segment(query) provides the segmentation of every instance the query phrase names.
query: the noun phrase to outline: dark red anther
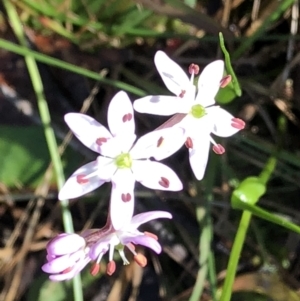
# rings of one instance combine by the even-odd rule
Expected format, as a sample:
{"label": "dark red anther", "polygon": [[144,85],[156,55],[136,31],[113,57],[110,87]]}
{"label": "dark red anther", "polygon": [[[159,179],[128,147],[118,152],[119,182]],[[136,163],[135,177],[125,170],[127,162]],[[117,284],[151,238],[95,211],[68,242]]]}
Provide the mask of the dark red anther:
{"label": "dark red anther", "polygon": [[76,181],[80,184],[86,184],[90,181],[89,180],[85,178],[85,175],[77,175],[76,177]]}
{"label": "dark red anther", "polygon": [[132,115],[131,113],[128,113],[124,115],[122,119],[122,120],[124,123],[131,120],[133,116]]}
{"label": "dark red anther", "polygon": [[116,265],[114,261],[112,260],[113,261],[109,261],[109,263],[107,265],[106,273],[110,276],[114,273],[116,269]]}
{"label": "dark red anther", "polygon": [[101,137],[96,140],[96,144],[100,146],[104,143],[107,142],[108,139],[104,137]]}
{"label": "dark red anther", "polygon": [[220,83],[220,87],[223,88],[227,86],[231,81],[232,79],[231,75],[226,75],[225,77],[221,79]]}
{"label": "dark red anther", "polygon": [[213,146],[213,150],[216,154],[221,155],[225,153],[225,148],[220,144],[215,145]]}
{"label": "dark red anther", "polygon": [[185,142],[185,146],[188,148],[192,149],[193,147],[193,142],[191,138],[189,137],[188,136]]}
{"label": "dark red anther", "polygon": [[245,128],[245,122],[242,120],[238,118],[232,118],[231,122],[232,120],[231,126],[239,130],[241,130]]}
{"label": "dark red anther", "polygon": [[198,74],[200,70],[199,66],[195,64],[191,64],[189,67],[189,72],[190,74],[194,74],[196,75]]}
{"label": "dark red anther", "polygon": [[161,177],[161,180],[158,182],[162,187],[167,188],[169,187],[170,183],[168,179],[164,177]]}
{"label": "dark red anther", "polygon": [[99,263],[95,263],[91,266],[90,270],[90,274],[93,276],[96,276],[100,271],[100,265]]}
{"label": "dark red anther", "polygon": [[123,202],[129,202],[131,199],[131,194],[128,193],[124,194],[126,193],[122,193],[121,198]]}
{"label": "dark red anther", "polygon": [[134,258],[135,261],[139,266],[144,267],[147,265],[147,258],[142,254],[139,253],[135,255]]}

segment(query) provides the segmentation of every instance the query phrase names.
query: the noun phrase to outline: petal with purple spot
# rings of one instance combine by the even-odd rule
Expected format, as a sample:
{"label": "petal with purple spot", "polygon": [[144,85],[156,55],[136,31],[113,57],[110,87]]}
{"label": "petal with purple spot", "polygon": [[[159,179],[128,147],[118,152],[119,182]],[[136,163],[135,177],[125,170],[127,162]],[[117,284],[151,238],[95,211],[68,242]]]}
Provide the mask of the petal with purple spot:
{"label": "petal with purple spot", "polygon": [[153,161],[147,160],[134,160],[132,165],[132,169],[137,180],[143,185],[149,188],[154,189],[174,191],[180,191],[183,187],[181,182],[176,173],[172,169],[165,165],[161,163]]}
{"label": "petal with purple spot", "polygon": [[132,136],[135,132],[135,127],[134,114],[132,104],[126,92],[120,91],[114,96],[109,105],[107,115],[109,128],[113,136],[120,135]]}
{"label": "petal with purple spot", "polygon": [[133,215],[134,205],[134,192],[135,180],[134,176],[132,172],[128,167],[124,169],[118,169],[112,178],[112,189],[110,203],[110,216],[112,224],[115,230],[118,230],[129,223]]}
{"label": "petal with purple spot", "polygon": [[78,113],[69,113],[64,116],[65,121],[68,125],[74,134],[83,144],[89,148],[94,151],[103,154],[100,146],[100,140],[106,141],[112,138],[111,134],[103,125],[98,122],[93,118],[84,114]]}
{"label": "petal with purple spot", "polygon": [[61,189],[58,196],[60,200],[76,198],[92,191],[104,184],[105,180],[99,178],[98,173],[98,169],[99,167],[97,161],[93,161],[81,167],[72,174]]}

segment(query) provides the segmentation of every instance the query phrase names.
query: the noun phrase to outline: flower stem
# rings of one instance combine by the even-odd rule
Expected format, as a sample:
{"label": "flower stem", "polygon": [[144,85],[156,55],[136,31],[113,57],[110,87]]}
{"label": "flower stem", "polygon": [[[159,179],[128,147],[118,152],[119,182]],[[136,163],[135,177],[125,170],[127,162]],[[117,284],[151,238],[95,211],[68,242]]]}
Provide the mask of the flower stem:
{"label": "flower stem", "polygon": [[[63,169],[54,132],[51,126],[51,119],[47,103],[44,94],[43,84],[40,75],[35,59],[28,53],[24,57],[33,87],[37,100],[38,107],[40,115],[44,128],[45,136],[56,176],[58,188],[61,188],[65,181],[64,176]],[[23,27],[18,14],[12,2],[8,0],[4,0],[3,3],[7,12],[10,23],[19,42],[24,47],[28,47],[27,42],[24,34]],[[68,200],[66,200],[61,202],[63,222],[64,226],[66,232],[74,232],[72,218],[68,206]],[[83,299],[80,276],[75,277],[73,282],[74,300],[78,301],[82,301]]]}
{"label": "flower stem", "polygon": [[244,244],[245,238],[250,222],[252,214],[248,211],[243,211],[237,233],[235,237],[232,249],[230,255],[229,263],[228,263],[226,276],[221,296],[220,301],[230,301],[232,292],[232,287],[235,277],[238,263],[242,249]]}
{"label": "flower stem", "polygon": [[210,162],[209,174],[207,176],[205,180],[205,206],[197,206],[196,210],[196,214],[200,229],[202,230],[200,234],[199,243],[199,268],[196,281],[194,285],[192,293],[188,301],[198,301],[202,294],[207,276],[209,273],[209,277],[210,287],[212,292],[213,300],[216,300],[216,279],[214,259],[214,255],[211,249],[211,245],[213,234],[213,226],[211,218],[211,202],[213,197],[212,190],[214,182],[216,172],[217,164],[217,156],[213,156]]}
{"label": "flower stem", "polygon": [[[230,256],[225,279],[221,296],[220,301],[230,301],[232,293],[232,288],[235,277],[239,259],[244,243],[246,234],[251,220],[252,215],[250,211],[243,211],[239,226],[234,241]],[[277,161],[276,155],[270,157],[266,163],[262,171],[259,176],[259,178],[264,185],[266,185],[270,178],[276,166]],[[275,152],[275,154],[278,154],[278,148]],[[282,129],[280,129],[281,133],[282,135]]]}

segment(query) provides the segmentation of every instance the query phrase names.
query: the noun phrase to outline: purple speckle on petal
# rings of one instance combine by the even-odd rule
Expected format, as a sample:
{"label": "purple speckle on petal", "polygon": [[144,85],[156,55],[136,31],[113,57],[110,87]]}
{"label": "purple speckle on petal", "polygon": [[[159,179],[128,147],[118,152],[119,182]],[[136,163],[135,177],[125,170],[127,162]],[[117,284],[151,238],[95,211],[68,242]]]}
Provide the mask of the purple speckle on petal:
{"label": "purple speckle on petal", "polygon": [[167,188],[169,187],[170,183],[170,182],[167,178],[163,177],[162,176],[159,182],[158,182],[162,187]]}
{"label": "purple speckle on petal", "polygon": [[123,193],[121,196],[122,201],[125,202],[129,202],[131,199],[131,194],[127,193]]}
{"label": "purple speckle on petal", "polygon": [[132,115],[131,113],[128,113],[124,115],[122,119],[122,120],[124,123],[131,120],[133,116]]}

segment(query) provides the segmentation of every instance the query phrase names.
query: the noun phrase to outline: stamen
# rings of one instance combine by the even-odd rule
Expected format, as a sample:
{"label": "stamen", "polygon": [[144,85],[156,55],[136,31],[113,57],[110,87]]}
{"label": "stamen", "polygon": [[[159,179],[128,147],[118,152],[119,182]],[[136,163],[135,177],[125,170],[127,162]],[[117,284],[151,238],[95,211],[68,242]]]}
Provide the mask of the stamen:
{"label": "stamen", "polygon": [[107,142],[108,139],[104,137],[100,137],[102,138],[99,138],[96,140],[96,144],[100,146],[104,143]]}
{"label": "stamen", "polygon": [[193,142],[191,138],[189,136],[186,140],[185,145],[186,147],[192,149],[193,147]]}
{"label": "stamen", "polygon": [[138,254],[134,256],[134,259],[137,264],[142,267],[145,267],[147,264],[147,258],[142,254],[138,253]]}
{"label": "stamen", "polygon": [[198,65],[194,64],[191,64],[189,67],[189,72],[190,74],[194,74],[196,75],[198,74],[200,69]]}
{"label": "stamen", "polygon": [[100,271],[100,265],[99,263],[95,263],[91,266],[90,270],[90,274],[93,276],[96,276]]}
{"label": "stamen", "polygon": [[161,180],[158,182],[162,187],[167,188],[168,188],[170,183],[168,179],[164,177],[161,177]]}
{"label": "stamen", "polygon": [[180,94],[179,95],[180,98],[183,98],[186,92],[186,90],[182,90]]}
{"label": "stamen", "polygon": [[245,122],[242,120],[238,118],[232,118],[231,122],[232,120],[231,126],[239,130],[241,130],[245,128]]}
{"label": "stamen", "polygon": [[109,261],[109,263],[107,265],[106,273],[110,276],[115,272],[116,268],[116,266],[115,261],[111,260],[113,261]]}
{"label": "stamen", "polygon": [[164,138],[162,137],[160,137],[157,142],[157,147],[160,147],[162,144],[164,140]]}
{"label": "stamen", "polygon": [[220,87],[223,88],[227,86],[231,81],[232,79],[231,75],[226,75],[225,77],[221,79],[220,83]]}
{"label": "stamen", "polygon": [[124,246],[120,249],[118,249],[119,254],[123,261],[123,265],[129,265],[129,262],[126,257],[124,251]]}
{"label": "stamen", "polygon": [[133,116],[132,115],[131,113],[127,113],[129,114],[125,114],[122,119],[122,120],[124,123],[131,120]]}
{"label": "stamen", "polygon": [[221,155],[224,153],[225,153],[225,149],[221,144],[217,144],[213,146],[213,150],[216,154]]}
{"label": "stamen", "polygon": [[131,194],[128,193],[124,194],[126,193],[122,193],[121,198],[123,202],[129,202],[131,199]]}
{"label": "stamen", "polygon": [[154,234],[150,232],[145,231],[144,234],[149,237],[154,238],[152,239],[158,240],[158,239],[157,235]]}
{"label": "stamen", "polygon": [[76,181],[80,184],[86,184],[90,181],[89,180],[85,178],[85,175],[77,175],[76,177]]}
{"label": "stamen", "polygon": [[130,251],[135,250],[135,246],[131,243],[129,243],[126,245],[127,247]]}

